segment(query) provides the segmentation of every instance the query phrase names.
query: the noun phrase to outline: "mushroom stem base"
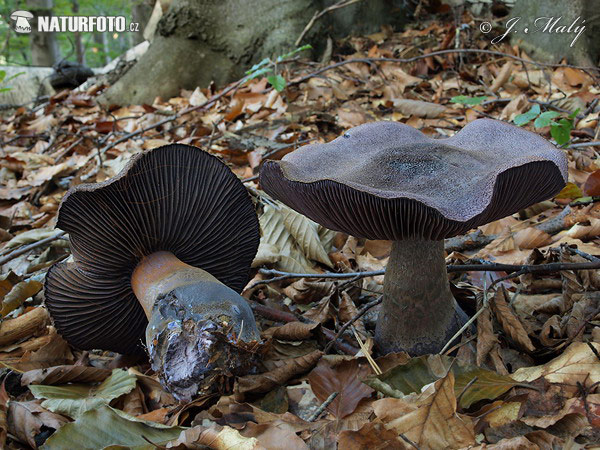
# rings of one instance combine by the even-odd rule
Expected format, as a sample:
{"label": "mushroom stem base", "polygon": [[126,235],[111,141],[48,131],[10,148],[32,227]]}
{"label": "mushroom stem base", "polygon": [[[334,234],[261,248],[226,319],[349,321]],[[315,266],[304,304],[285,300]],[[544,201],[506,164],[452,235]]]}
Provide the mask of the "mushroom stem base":
{"label": "mushroom stem base", "polygon": [[256,367],[260,337],[251,309],[244,298],[221,283],[202,281],[195,284],[179,287],[159,297],[155,302],[146,332],[146,341],[152,367],[157,372],[164,387],[179,400],[189,401],[199,393],[222,392],[228,390],[228,383],[233,375],[244,375]]}
{"label": "mushroom stem base", "polygon": [[403,240],[393,242],[384,282],[384,298],[376,328],[376,343],[382,353],[405,351],[412,355],[438,353],[467,320],[467,316],[457,304],[450,290],[445,263],[443,241]]}

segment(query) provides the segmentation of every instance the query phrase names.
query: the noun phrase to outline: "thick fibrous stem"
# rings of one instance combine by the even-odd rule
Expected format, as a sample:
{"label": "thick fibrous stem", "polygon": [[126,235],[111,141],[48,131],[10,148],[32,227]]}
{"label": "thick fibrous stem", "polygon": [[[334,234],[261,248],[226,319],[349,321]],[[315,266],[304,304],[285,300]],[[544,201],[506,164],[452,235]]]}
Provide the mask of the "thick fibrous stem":
{"label": "thick fibrous stem", "polygon": [[254,365],[255,352],[260,336],[251,310],[245,299],[204,270],[185,264],[169,252],[157,252],[144,258],[135,269],[132,278],[132,288],[145,311],[149,321],[146,331],[146,343],[153,369],[158,372],[162,383],[177,399],[189,401],[198,391],[210,391],[222,389],[221,383],[232,374],[243,374]]}
{"label": "thick fibrous stem", "polygon": [[384,283],[384,299],[376,328],[376,342],[381,352],[405,351],[412,355],[418,355],[439,352],[447,342],[465,322],[467,317],[457,304],[450,290],[446,270],[443,241],[402,240],[393,242],[391,254],[388,263]]}

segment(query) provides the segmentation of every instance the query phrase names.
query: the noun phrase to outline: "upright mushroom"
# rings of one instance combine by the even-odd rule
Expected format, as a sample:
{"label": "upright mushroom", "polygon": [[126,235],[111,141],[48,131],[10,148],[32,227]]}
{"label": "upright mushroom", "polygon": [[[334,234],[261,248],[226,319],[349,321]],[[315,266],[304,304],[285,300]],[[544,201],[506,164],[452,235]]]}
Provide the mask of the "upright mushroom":
{"label": "upright mushroom", "polygon": [[260,182],[266,192],[326,227],[359,237],[393,240],[392,248],[384,281],[384,300],[376,328],[376,342],[382,352],[405,350],[412,354],[437,353],[466,321],[466,315],[457,304],[449,288],[444,257],[444,239],[506,216],[554,195],[564,186],[567,178],[567,162],[564,153],[536,134],[500,121],[481,119],[473,121],[452,137],[443,139],[432,139],[410,126],[393,122],[376,122],[355,127],[330,143],[307,145],[287,155],[280,161],[267,161],[261,169]]}
{"label": "upright mushroom", "polygon": [[253,366],[253,347],[260,338],[250,306],[239,294],[247,281],[250,267],[259,243],[259,227],[254,207],[245,188],[235,175],[217,158],[195,147],[177,144],[165,146],[135,155],[118,175],[102,183],[78,185],[67,192],[60,206],[57,226],[68,233],[74,262],[56,264],[48,272],[45,285],[46,305],[58,330],[72,345],[81,349],[104,349],[126,354],[142,351],[144,330],[146,334],[145,344],[153,367],[159,374],[164,386],[178,398],[189,400],[200,388],[219,389],[218,382],[229,375],[242,373]]}

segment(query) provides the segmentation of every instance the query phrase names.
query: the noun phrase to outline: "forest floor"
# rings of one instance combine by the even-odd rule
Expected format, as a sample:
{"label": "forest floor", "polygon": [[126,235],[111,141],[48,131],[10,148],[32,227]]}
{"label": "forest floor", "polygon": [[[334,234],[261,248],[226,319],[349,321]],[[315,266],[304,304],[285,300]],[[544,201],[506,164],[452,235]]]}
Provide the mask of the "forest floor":
{"label": "forest floor", "polygon": [[[0,249],[2,313],[0,328],[0,363],[3,382],[0,391],[0,447],[14,448],[101,448],[111,445],[135,448],[295,449],[320,448],[363,449],[512,448],[590,448],[600,442],[600,259],[600,194],[598,78],[587,70],[566,65],[539,65],[508,44],[492,46],[469,16],[457,40],[467,51],[455,52],[456,34],[453,22],[427,21],[399,33],[385,32],[342,40],[323,64],[290,59],[275,67],[288,84],[278,92],[261,76],[225,87],[186,91],[171,100],[102,110],[94,99],[106,87],[98,84],[84,91],[63,91],[37,107],[23,107],[0,118]],[[257,374],[237,378],[230,393],[201,396],[183,405],[162,389],[147,363],[100,351],[80,351],[69,346],[54,329],[43,305],[43,280],[49,266],[70,256],[68,237],[55,229],[58,206],[68,187],[81,183],[102,181],[117,174],[134,152],[176,142],[199,146],[222,158],[245,183],[257,205],[263,237],[244,296],[252,301],[267,349]],[[569,158],[569,185],[556,197],[445,243],[453,291],[463,308],[476,318],[476,333],[463,333],[462,342],[441,354],[410,358],[407,354],[373,355],[373,330],[384,276],[336,278],[283,277],[277,271],[300,274],[343,273],[384,270],[391,243],[359,239],[324,229],[266,196],[258,184],[257,170],[265,159],[279,159],[304,143],[329,141],[351,127],[377,120],[401,121],[432,137],[449,137],[476,118],[489,117],[510,122],[526,121],[528,111],[531,120],[522,126],[562,145]],[[459,266],[483,262],[519,267],[488,266],[486,270],[461,270]],[[332,347],[326,345],[348,321],[352,321]],[[551,269],[541,273],[530,266],[552,263]],[[588,270],[568,270],[572,263],[585,263]]]}

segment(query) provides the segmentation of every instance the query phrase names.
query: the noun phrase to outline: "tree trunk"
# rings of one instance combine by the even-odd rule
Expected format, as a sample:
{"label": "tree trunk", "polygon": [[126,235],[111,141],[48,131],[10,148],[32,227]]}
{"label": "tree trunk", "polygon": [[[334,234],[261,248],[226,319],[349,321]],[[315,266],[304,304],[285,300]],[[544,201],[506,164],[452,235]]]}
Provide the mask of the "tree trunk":
{"label": "tree trunk", "polygon": [[151,17],[154,5],[154,2],[147,0],[135,0],[132,9],[132,22],[138,23],[139,27],[135,33],[131,33],[133,38],[134,46],[144,41],[144,30],[146,25]]}
{"label": "tree trunk", "polygon": [[27,9],[35,16],[32,20],[32,30],[30,36],[30,43],[33,66],[42,66],[51,67],[60,60],[60,53],[55,33],[38,33],[37,28],[37,16],[52,16],[53,0],[27,0]]}
{"label": "tree trunk", "polygon": [[[167,12],[160,20],[154,40],[149,49],[135,66],[130,70],[99,99],[104,104],[128,104],[151,103],[157,95],[165,99],[178,95],[181,88],[192,89],[198,86],[205,87],[212,81],[222,85],[240,78],[251,65],[266,57],[275,57],[293,49],[294,43],[314,13],[335,2],[330,0],[241,0],[173,0]],[[400,23],[403,12],[400,8],[393,8],[395,0],[371,0],[356,3],[328,14],[317,21],[301,43],[319,44],[326,32],[335,37],[353,32],[361,33],[378,31],[382,24]]]}
{"label": "tree trunk", "polygon": [[[568,63],[589,66],[596,66],[600,56],[600,0],[573,0],[558,3],[554,0],[517,0],[511,14],[511,19],[516,23],[511,33],[511,39],[513,43],[519,46],[533,58],[540,61],[556,63],[566,57]],[[580,34],[576,27],[586,26]]]}

